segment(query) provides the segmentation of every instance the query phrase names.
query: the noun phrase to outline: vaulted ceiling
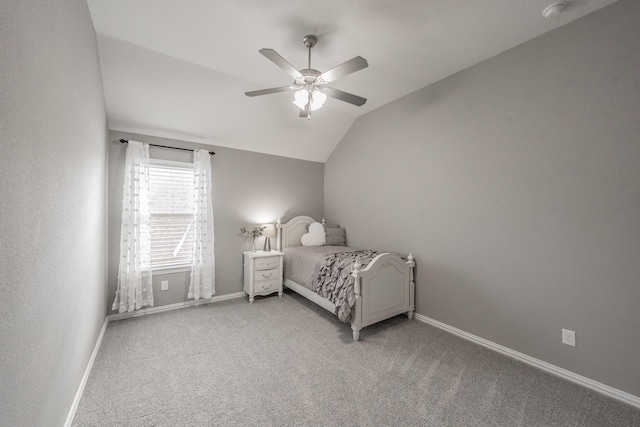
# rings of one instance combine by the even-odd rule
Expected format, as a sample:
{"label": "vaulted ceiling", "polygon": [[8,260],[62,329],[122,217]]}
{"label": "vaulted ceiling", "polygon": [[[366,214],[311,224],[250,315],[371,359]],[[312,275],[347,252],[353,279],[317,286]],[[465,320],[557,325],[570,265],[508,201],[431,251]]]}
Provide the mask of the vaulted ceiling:
{"label": "vaulted ceiling", "polygon": [[[571,0],[562,14],[554,19],[543,19],[541,11],[555,0],[299,0],[294,2],[289,0],[87,0],[97,34],[109,125],[109,129],[177,139],[322,162],[327,158],[359,116],[616,1],[612,0]],[[311,68],[325,71],[358,55],[368,59],[369,67],[333,82],[332,87],[367,98],[367,103],[360,108],[329,97],[323,109],[315,111],[310,120],[300,118],[291,93],[280,93],[250,98],[243,94],[247,91],[290,85],[294,79],[257,52],[262,48],[272,48],[298,69],[307,67],[307,49],[301,40],[306,34],[314,34],[320,39],[312,51]]]}

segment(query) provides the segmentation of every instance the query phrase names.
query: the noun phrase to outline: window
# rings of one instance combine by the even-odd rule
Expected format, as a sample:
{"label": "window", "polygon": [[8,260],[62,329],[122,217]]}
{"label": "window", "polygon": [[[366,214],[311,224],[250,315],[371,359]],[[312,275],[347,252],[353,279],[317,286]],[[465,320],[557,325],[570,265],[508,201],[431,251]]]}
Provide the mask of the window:
{"label": "window", "polygon": [[193,191],[194,173],[193,164],[189,163],[157,160],[152,159],[150,163],[149,176],[151,227],[151,262],[153,271],[173,269],[179,269],[190,266],[192,257],[193,231]]}

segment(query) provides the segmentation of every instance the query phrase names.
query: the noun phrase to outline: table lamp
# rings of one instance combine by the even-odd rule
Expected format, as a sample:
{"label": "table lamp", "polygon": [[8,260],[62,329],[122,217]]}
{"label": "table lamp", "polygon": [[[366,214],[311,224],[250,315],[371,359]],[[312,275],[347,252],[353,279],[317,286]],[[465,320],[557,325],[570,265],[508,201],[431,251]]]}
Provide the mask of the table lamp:
{"label": "table lamp", "polygon": [[265,237],[264,247],[263,250],[269,252],[267,251],[271,251],[270,237],[272,237],[276,235],[275,228],[274,224],[263,224],[262,227],[264,227],[263,234]]}

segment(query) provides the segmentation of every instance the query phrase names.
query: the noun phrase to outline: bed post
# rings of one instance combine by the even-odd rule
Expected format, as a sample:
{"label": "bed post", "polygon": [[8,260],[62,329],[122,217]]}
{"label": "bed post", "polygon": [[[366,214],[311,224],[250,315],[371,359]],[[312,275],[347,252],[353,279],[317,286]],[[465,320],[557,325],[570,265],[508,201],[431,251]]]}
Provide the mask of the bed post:
{"label": "bed post", "polygon": [[354,291],[355,299],[354,308],[353,319],[351,323],[353,333],[353,337],[354,341],[358,341],[361,327],[361,313],[362,309],[361,304],[362,303],[361,299],[360,270],[362,265],[358,259],[354,265],[353,271],[351,273],[354,278]]}
{"label": "bed post", "polygon": [[409,320],[413,318],[415,307],[415,288],[414,275],[415,259],[411,253],[409,253],[406,263],[410,268],[410,309],[406,313]]}
{"label": "bed post", "polygon": [[281,218],[279,217],[277,218],[276,227],[276,250],[280,252],[282,251],[282,229]]}

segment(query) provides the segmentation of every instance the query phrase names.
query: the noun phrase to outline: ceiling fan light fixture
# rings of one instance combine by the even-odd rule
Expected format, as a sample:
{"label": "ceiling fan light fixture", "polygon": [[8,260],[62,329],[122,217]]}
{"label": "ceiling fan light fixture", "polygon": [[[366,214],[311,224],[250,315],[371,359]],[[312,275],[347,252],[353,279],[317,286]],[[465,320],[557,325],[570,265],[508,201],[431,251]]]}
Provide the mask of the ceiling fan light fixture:
{"label": "ceiling fan light fixture", "polygon": [[[327,95],[322,92],[317,90],[313,90],[311,96],[310,111],[314,111],[322,107],[326,101]],[[304,110],[309,102],[309,91],[306,89],[302,89],[294,93],[294,98],[293,103],[302,110]]]}
{"label": "ceiling fan light fixture", "polygon": [[308,68],[299,70],[294,67],[274,50],[269,48],[259,49],[260,53],[291,76],[294,80],[293,84],[288,86],[244,92],[246,96],[252,97],[288,91],[294,91],[293,103],[301,109],[299,117],[310,119],[310,112],[323,107],[328,96],[356,106],[363,106],[367,99],[325,85],[337,79],[368,67],[368,61],[359,55],[323,73],[311,67],[311,50],[318,38],[312,35],[308,35],[303,38],[304,45],[308,48]]}

